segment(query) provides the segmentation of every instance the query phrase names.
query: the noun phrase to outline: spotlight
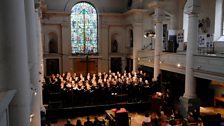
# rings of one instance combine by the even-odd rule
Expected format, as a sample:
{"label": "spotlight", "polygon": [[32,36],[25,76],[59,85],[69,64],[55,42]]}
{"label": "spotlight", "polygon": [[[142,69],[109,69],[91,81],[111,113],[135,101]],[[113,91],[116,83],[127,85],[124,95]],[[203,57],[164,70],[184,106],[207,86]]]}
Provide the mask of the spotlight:
{"label": "spotlight", "polygon": [[180,62],[179,64],[178,62],[177,67],[180,68],[181,66]]}

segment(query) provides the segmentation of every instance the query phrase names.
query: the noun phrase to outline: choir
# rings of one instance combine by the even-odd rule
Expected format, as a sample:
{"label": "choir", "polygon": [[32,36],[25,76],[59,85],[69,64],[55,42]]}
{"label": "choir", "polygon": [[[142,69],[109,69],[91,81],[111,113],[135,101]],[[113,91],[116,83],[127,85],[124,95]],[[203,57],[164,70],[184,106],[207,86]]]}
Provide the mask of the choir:
{"label": "choir", "polygon": [[100,72],[96,74],[92,74],[88,73],[85,77],[83,74],[72,73],[74,74],[69,73],[69,72],[61,74],[55,74],[57,75],[52,74],[50,77],[46,77],[46,83],[43,87],[45,88],[43,93],[44,97],[44,102],[47,103],[54,100],[62,101],[63,107],[76,106],[98,105],[99,104],[109,104],[121,102],[146,102],[150,100],[150,95],[151,95],[159,90],[159,85],[149,81],[149,78],[146,73],[141,70],[137,72],[131,71],[133,72],[127,73],[125,70],[123,73],[117,72],[116,73],[109,71],[108,73],[104,72],[102,73]]}

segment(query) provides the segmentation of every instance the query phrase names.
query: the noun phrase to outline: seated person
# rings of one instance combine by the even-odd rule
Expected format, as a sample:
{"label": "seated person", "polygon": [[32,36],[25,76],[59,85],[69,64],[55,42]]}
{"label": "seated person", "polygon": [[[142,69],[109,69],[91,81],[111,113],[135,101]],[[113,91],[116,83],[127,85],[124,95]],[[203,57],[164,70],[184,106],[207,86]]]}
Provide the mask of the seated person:
{"label": "seated person", "polygon": [[160,116],[161,126],[166,126],[167,117],[162,110],[160,113]]}
{"label": "seated person", "polygon": [[142,126],[151,126],[151,115],[150,117],[149,113],[146,113],[144,118],[142,122]]}
{"label": "seated person", "polygon": [[88,121],[84,122],[84,126],[93,126],[93,124],[91,120],[90,122],[90,118],[91,117],[87,116],[87,120]]}
{"label": "seated person", "polygon": [[81,120],[79,118],[76,122],[76,126],[83,126]]}
{"label": "seated person", "polygon": [[182,117],[179,111],[177,110],[176,109],[174,113],[175,119],[182,119]]}
{"label": "seated person", "polygon": [[71,125],[71,120],[69,119],[67,119],[67,123],[63,126],[76,126],[72,124]]}
{"label": "seated person", "polygon": [[151,113],[151,122],[152,126],[160,126],[160,121],[157,113],[156,112],[152,112],[154,113]]}
{"label": "seated person", "polygon": [[101,126],[101,123],[97,117],[95,117],[95,119],[93,123],[93,126]]}
{"label": "seated person", "polygon": [[171,117],[169,121],[169,125],[173,126],[177,124],[176,123],[175,116],[173,115],[171,115]]}
{"label": "seated person", "polygon": [[201,118],[199,116],[198,121],[198,126],[204,126],[204,124]]}
{"label": "seated person", "polygon": [[196,121],[193,116],[193,113],[192,112],[188,112],[187,119],[189,123],[192,123],[196,122]]}

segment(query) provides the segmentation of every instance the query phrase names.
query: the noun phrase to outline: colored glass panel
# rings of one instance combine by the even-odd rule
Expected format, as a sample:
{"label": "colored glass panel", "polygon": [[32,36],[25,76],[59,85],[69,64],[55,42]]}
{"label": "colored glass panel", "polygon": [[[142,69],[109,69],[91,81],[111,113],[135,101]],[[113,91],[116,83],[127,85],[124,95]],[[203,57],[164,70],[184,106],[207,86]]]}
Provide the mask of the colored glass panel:
{"label": "colored glass panel", "polygon": [[77,3],[77,4],[73,6],[71,16],[71,39],[72,53],[75,54],[98,53],[97,40],[97,32],[98,34],[97,27],[97,13],[95,8],[90,4],[85,2],[80,2],[82,3]]}

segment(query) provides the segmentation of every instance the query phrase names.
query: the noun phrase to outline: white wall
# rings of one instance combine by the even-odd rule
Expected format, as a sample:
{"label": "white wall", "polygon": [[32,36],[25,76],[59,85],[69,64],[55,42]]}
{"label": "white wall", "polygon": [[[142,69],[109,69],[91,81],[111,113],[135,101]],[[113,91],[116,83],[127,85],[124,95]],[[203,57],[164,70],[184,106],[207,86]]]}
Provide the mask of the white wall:
{"label": "white wall", "polygon": [[[142,38],[146,31],[150,29],[154,29],[153,14],[154,8],[148,6],[151,0],[133,1],[133,8],[145,8],[140,11],[135,9],[126,12],[126,4],[127,0],[123,1],[117,0],[94,0],[90,2],[95,6],[99,13],[99,31],[98,36],[99,34],[98,43],[99,41],[98,71],[107,71],[110,67],[110,57],[132,57],[132,48],[129,47],[129,29],[133,28],[132,23],[143,23],[143,33]],[[53,31],[60,35],[59,41],[62,44],[59,47],[63,54],[69,55],[67,56],[61,57],[62,61],[62,71],[68,71],[72,70],[72,63],[70,41],[70,27],[69,12],[72,7],[75,3],[80,1],[71,0],[67,2],[63,0],[46,0],[47,5],[48,3],[49,15],[44,20],[44,35],[49,31]],[[175,16],[177,20],[174,27],[178,30],[183,28],[183,11],[186,0],[171,0],[162,2],[161,3],[161,8],[168,14]],[[209,33],[214,33],[214,22],[215,0],[200,0],[201,4],[199,16],[199,19],[206,17],[209,17],[211,25],[210,26]],[[118,53],[111,53],[111,38],[115,33],[117,38],[118,44]],[[150,40],[143,38],[142,47],[147,46]],[[163,21],[168,25],[168,31],[171,27],[171,22],[170,18]],[[144,13],[142,17],[136,13]],[[44,41],[48,41],[46,37]],[[43,45],[46,46],[46,43]]]}
{"label": "white wall", "polygon": [[[104,12],[104,13],[106,12],[110,12],[117,13],[124,12],[126,9],[126,1],[124,0],[84,0],[86,1],[92,3],[97,9],[99,13]],[[49,10],[60,11],[65,11],[69,12],[74,4],[78,2],[83,1],[83,0],[46,0],[47,5]]]}

